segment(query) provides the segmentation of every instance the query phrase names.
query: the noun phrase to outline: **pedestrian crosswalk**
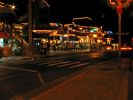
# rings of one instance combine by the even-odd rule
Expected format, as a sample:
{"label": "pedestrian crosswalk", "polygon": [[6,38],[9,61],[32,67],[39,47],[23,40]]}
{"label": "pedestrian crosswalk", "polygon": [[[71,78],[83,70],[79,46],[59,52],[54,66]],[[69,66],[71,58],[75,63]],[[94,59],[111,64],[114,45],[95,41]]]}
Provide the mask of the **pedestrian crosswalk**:
{"label": "pedestrian crosswalk", "polygon": [[73,63],[68,63],[63,65],[57,66],[60,67],[73,66],[79,64],[81,62],[71,62]]}
{"label": "pedestrian crosswalk", "polygon": [[87,62],[88,63],[84,62],[75,61],[61,60],[49,60],[45,61],[41,63],[37,64],[39,65],[43,66],[42,65],[49,67],[53,67],[64,68],[77,68],[81,67],[81,68],[86,66],[90,64]]}
{"label": "pedestrian crosswalk", "polygon": [[85,66],[89,63],[82,63],[74,66],[68,67],[71,68],[75,68]]}

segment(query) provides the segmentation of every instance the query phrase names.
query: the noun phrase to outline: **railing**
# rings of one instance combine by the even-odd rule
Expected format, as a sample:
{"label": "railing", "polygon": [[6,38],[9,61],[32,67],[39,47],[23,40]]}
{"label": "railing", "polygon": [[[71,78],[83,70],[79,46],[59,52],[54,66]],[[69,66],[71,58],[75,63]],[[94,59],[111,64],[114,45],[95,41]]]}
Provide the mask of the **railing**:
{"label": "railing", "polygon": [[15,39],[17,39],[22,45],[23,43],[23,46],[29,47],[29,43],[19,35],[14,35]]}

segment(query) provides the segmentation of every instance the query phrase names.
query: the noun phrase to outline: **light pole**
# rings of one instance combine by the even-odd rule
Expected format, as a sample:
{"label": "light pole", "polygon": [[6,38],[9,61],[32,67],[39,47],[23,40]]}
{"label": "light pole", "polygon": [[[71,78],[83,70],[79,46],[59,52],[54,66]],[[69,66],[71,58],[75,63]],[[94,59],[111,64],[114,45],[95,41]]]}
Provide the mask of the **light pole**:
{"label": "light pole", "polygon": [[29,41],[31,52],[31,56],[33,56],[32,43],[32,31],[33,33],[32,29],[33,31],[32,27],[33,29],[32,16],[32,6],[33,0],[29,0],[29,8],[28,6],[29,10],[28,8],[29,12],[28,10],[29,14],[28,16],[30,17],[28,17],[29,19],[28,18],[29,24],[29,28],[28,26],[29,30]]}
{"label": "light pole", "polygon": [[[33,47],[32,49],[33,45],[33,39],[32,35],[33,31],[33,18],[32,13],[33,11],[32,6],[34,1],[35,3],[35,0],[29,0],[28,15],[29,13],[28,19],[29,25],[28,29],[29,33],[29,41],[31,52],[31,56],[33,56]],[[51,6],[48,4],[49,3],[44,0],[40,0],[41,2],[40,3],[42,4],[39,4],[44,6],[42,7],[46,7],[48,8]]]}
{"label": "light pole", "polygon": [[119,60],[121,57],[121,49],[120,51],[121,45],[121,17],[123,8],[125,8],[129,6],[130,2],[132,2],[132,0],[107,0],[109,5],[110,6],[115,9],[116,9],[118,16],[118,39],[119,49],[118,54]]}

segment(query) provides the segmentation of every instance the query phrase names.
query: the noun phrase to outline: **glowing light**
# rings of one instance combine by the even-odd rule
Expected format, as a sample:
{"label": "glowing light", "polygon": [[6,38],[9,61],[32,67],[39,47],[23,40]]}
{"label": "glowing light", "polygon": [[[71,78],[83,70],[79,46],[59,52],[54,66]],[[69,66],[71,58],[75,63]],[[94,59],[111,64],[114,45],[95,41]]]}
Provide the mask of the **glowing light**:
{"label": "glowing light", "polygon": [[73,20],[75,20],[86,19],[93,20],[89,17],[80,17],[78,18],[73,18]]}
{"label": "glowing light", "polygon": [[80,27],[79,29],[81,30],[84,29]]}
{"label": "glowing light", "polygon": [[98,36],[95,34],[93,34],[93,37],[96,38]]}
{"label": "glowing light", "polygon": [[14,4],[11,6],[13,10],[14,8],[15,10],[16,6]]}
{"label": "glowing light", "polygon": [[132,50],[132,48],[130,47],[121,47],[121,50]]}
{"label": "glowing light", "polygon": [[4,45],[4,40],[2,39],[0,39],[0,47],[3,47]]}
{"label": "glowing light", "polygon": [[65,34],[64,37],[67,37],[69,35]]}
{"label": "glowing light", "polygon": [[0,2],[0,4],[5,4],[2,2]]}
{"label": "glowing light", "polygon": [[[128,7],[129,5],[132,1],[133,0],[123,0],[125,1],[121,0],[108,0],[108,4],[113,8],[118,8],[116,7],[121,6],[121,9],[124,8]],[[114,1],[115,1],[115,2],[114,3]],[[120,10],[120,9],[119,8],[119,10]]]}

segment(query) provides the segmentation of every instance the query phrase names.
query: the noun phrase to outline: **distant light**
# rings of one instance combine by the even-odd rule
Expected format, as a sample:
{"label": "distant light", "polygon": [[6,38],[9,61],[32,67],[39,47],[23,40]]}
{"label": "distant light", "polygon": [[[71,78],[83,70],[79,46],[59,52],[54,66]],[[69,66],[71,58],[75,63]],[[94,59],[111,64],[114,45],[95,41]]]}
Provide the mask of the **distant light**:
{"label": "distant light", "polygon": [[13,11],[16,7],[14,4],[13,4],[14,5],[9,5]]}
{"label": "distant light", "polygon": [[108,32],[107,30],[107,34],[113,34],[113,32],[109,30]]}
{"label": "distant light", "polygon": [[40,44],[41,43],[37,43],[38,47]]}
{"label": "distant light", "polygon": [[69,35],[65,34],[64,37],[67,37]]}
{"label": "distant light", "polygon": [[97,28],[92,29],[95,31],[96,31],[99,29]]}
{"label": "distant light", "polygon": [[98,36],[95,34],[93,34],[93,37],[96,38]]}
{"label": "distant light", "polygon": [[74,28],[72,31],[76,31]]}
{"label": "distant light", "polygon": [[78,18],[73,18],[73,20],[75,20],[86,19],[93,20],[89,17],[80,17]]}
{"label": "distant light", "polygon": [[4,40],[2,39],[0,39],[0,47],[3,47],[4,45]]}
{"label": "distant light", "polygon": [[2,2],[0,2],[0,4],[5,4]]}
{"label": "distant light", "polygon": [[1,5],[0,6],[1,7],[3,8],[5,6]]}
{"label": "distant light", "polygon": [[17,8],[16,7],[13,3],[12,8],[13,9]]}
{"label": "distant light", "polygon": [[69,27],[68,30],[72,30],[73,29]]}
{"label": "distant light", "polygon": [[50,7],[50,5],[47,1],[43,0],[43,1],[47,7]]}
{"label": "distant light", "polygon": [[5,4],[2,2],[0,2],[0,7],[5,7],[3,5]]}
{"label": "distant light", "polygon": [[122,47],[119,49],[124,50],[132,50],[132,48],[130,47]]}
{"label": "distant light", "polygon": [[92,33],[95,31],[91,30],[89,31]]}
{"label": "distant light", "polygon": [[80,27],[79,29],[81,30],[84,29]]}

